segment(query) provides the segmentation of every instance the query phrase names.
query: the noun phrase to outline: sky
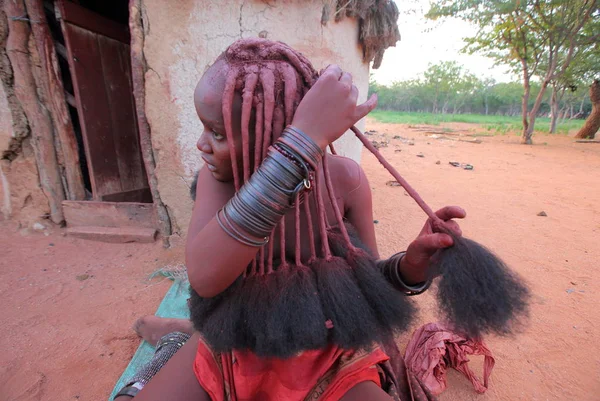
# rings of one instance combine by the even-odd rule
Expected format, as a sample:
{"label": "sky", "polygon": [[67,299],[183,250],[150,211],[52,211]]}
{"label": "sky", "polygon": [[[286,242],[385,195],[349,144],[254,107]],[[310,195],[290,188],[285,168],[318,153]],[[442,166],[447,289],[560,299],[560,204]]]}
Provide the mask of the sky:
{"label": "sky", "polygon": [[[464,54],[459,51],[465,46],[462,38],[476,34],[476,28],[468,23],[455,19],[440,21],[430,21],[423,16],[429,9],[429,0],[396,0],[401,13],[398,23],[401,36],[401,41],[386,50],[382,64],[379,69],[371,71],[375,80],[381,84],[389,84],[395,81],[400,81],[417,78],[426,70],[429,64],[433,64],[443,61],[457,61],[469,71],[482,79],[488,77],[492,78],[499,82],[513,81],[513,77],[502,67],[495,66],[491,59],[481,56]],[[413,13],[405,13],[409,9],[413,9]]]}

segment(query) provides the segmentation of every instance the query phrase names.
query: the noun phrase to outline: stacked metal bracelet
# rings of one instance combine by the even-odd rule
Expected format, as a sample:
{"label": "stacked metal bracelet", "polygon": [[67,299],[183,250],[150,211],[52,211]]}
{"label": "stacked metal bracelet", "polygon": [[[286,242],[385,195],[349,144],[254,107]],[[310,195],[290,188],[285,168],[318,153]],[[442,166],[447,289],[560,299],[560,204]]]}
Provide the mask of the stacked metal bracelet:
{"label": "stacked metal bracelet", "polygon": [[378,262],[379,267],[388,281],[397,289],[409,296],[417,295],[422,293],[430,287],[432,280],[430,279],[424,282],[413,285],[409,285],[404,282],[400,274],[400,262],[407,252],[400,252],[387,259],[388,260]]}
{"label": "stacked metal bracelet", "polygon": [[217,222],[228,235],[240,242],[249,246],[261,247],[267,243],[273,230],[287,211],[304,191],[311,190],[314,173],[324,153],[313,140],[301,131],[293,127],[288,126],[277,141],[269,149],[266,157],[259,168],[233,197],[216,215]]}

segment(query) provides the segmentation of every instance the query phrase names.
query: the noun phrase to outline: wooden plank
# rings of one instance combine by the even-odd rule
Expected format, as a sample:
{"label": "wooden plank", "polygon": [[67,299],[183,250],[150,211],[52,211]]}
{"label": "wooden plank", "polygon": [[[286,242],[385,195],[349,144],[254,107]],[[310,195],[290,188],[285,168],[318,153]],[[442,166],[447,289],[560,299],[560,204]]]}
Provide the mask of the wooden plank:
{"label": "wooden plank", "polygon": [[121,54],[122,60],[126,63],[129,74],[129,83],[131,90],[129,99],[131,103],[132,111],[132,117],[135,127],[134,131],[139,154],[139,163],[141,167],[141,172],[145,188],[150,186],[142,149],[142,144],[137,115],[137,108],[134,93],[132,62],[132,54],[130,46],[123,46],[121,49]]}
{"label": "wooden plank", "polygon": [[102,201],[111,202],[127,202],[148,203],[152,203],[152,196],[149,188],[145,187],[147,188],[136,189],[129,191],[113,194],[104,195],[102,198]]}
{"label": "wooden plank", "polygon": [[67,186],[66,190],[68,199],[73,200],[85,200],[85,192],[83,178],[80,165],[77,141],[66,102],[62,80],[54,44],[46,18],[41,0],[26,0],[27,10],[31,19],[38,22],[31,24],[40,58],[41,81],[49,111],[52,117],[60,145],[59,152],[65,172]]}
{"label": "wooden plank", "polygon": [[157,232],[156,229],[148,228],[137,228],[127,227],[123,228],[103,227],[71,227],[67,229],[67,235],[84,239],[115,243],[129,243],[133,242],[144,243],[151,243],[155,241]]}
{"label": "wooden plank", "polygon": [[110,109],[104,85],[104,75],[98,42],[98,35],[68,23],[62,23],[63,29],[69,55],[69,64],[72,72],[75,94],[85,150],[87,158],[92,188],[93,200],[99,200],[103,194],[122,192],[121,183],[117,164],[114,159],[116,154],[110,119]]}
{"label": "wooden plank", "polygon": [[104,75],[105,91],[107,95],[110,112],[111,129],[116,153],[116,160],[120,178],[122,191],[127,191],[147,187],[147,180],[144,173],[138,135],[135,122],[135,113],[133,99],[133,92],[131,83],[129,55],[129,46],[108,38],[98,36],[98,42]]}
{"label": "wooden plank", "polygon": [[600,143],[600,140],[590,139],[583,139],[581,140],[576,140],[573,142],[580,143]]}
{"label": "wooden plank", "polygon": [[130,36],[127,27],[93,12],[81,6],[65,0],[57,0],[60,12],[60,17],[65,21],[85,29],[113,39],[126,44],[130,43]]}
{"label": "wooden plank", "polygon": [[127,203],[88,201],[64,201],[62,205],[65,215],[65,219],[69,227],[87,226],[110,227],[131,227],[152,228],[156,228],[156,219],[153,205],[148,203],[135,203],[131,202]]}

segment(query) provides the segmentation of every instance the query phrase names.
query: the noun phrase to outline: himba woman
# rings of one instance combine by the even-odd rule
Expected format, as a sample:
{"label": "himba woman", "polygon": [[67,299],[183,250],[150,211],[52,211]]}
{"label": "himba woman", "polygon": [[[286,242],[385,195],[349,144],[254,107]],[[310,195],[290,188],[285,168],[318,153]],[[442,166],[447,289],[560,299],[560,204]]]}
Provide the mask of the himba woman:
{"label": "himba woman", "polygon": [[[361,167],[352,160],[326,152],[329,145],[376,107],[376,96],[357,106],[358,92],[350,74],[332,64],[319,75],[304,56],[283,43],[259,39],[243,39],[232,44],[203,75],[194,92],[195,108],[204,128],[197,145],[206,164],[198,175],[193,214],[187,235],[186,262],[191,289],[191,322],[160,319],[141,321],[138,332],[158,343],[156,356],[115,399],[215,401],[228,400],[420,400],[433,398],[404,368],[393,338],[395,333],[407,330],[413,310],[407,297],[427,290],[431,275],[427,268],[438,251],[453,244],[451,236],[433,232],[430,220],[407,249],[386,260],[379,260],[373,222],[370,186]],[[465,212],[459,207],[446,207],[435,213],[460,235],[460,227],[450,219],[465,217]]]}

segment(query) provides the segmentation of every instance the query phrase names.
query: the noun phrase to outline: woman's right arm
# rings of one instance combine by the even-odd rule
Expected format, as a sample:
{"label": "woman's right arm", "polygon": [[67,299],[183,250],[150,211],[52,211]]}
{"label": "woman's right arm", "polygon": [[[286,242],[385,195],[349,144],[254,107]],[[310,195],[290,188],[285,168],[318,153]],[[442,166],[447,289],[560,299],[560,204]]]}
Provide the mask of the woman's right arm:
{"label": "woman's right arm", "polygon": [[201,297],[213,297],[227,288],[244,270],[256,254],[259,248],[248,246],[237,241],[223,231],[216,220],[215,215],[229,200],[234,194],[231,186],[220,182],[214,179],[207,168],[202,168],[199,174],[196,190],[196,199],[188,231],[185,255],[190,284]]}

